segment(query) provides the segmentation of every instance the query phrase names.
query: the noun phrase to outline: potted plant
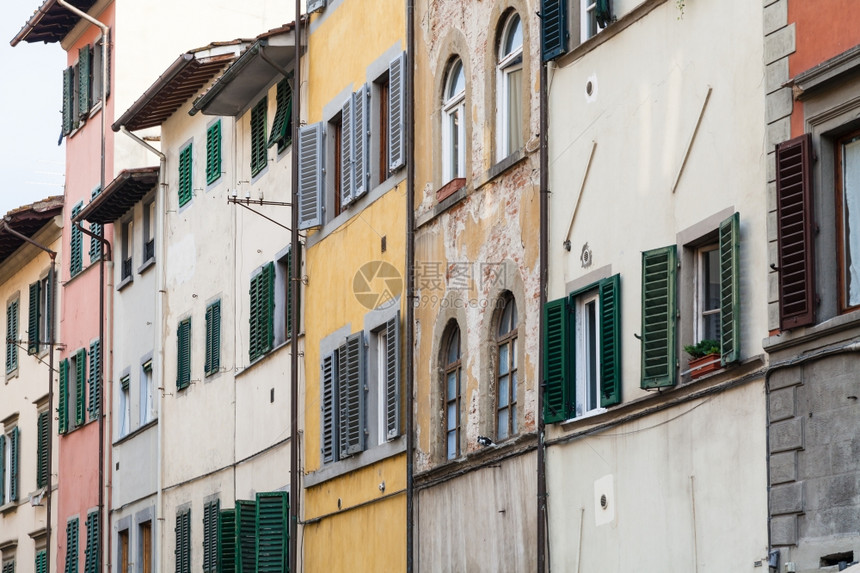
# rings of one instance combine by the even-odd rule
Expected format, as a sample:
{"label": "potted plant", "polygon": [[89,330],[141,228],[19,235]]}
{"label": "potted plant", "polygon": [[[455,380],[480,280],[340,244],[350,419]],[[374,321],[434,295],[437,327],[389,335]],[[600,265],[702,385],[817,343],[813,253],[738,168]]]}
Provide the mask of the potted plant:
{"label": "potted plant", "polygon": [[689,370],[692,378],[696,378],[710,372],[717,370],[721,368],[720,357],[720,346],[719,341],[711,339],[705,339],[693,345],[688,345],[684,346],[684,350],[690,355],[689,366]]}

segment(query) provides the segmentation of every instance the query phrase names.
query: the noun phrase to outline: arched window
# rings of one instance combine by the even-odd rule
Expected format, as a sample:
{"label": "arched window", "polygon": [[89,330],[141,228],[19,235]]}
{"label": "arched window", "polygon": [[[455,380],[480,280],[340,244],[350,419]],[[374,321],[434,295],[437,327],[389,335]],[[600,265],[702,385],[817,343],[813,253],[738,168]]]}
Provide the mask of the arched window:
{"label": "arched window", "polygon": [[445,342],[443,358],[444,368],[445,420],[446,438],[446,460],[454,459],[460,455],[461,413],[460,397],[461,393],[461,365],[460,332],[457,323],[452,323],[448,328],[448,335],[444,338]]}
{"label": "arched window", "polygon": [[498,113],[497,124],[497,160],[502,160],[523,146],[522,128],[522,104],[523,36],[522,23],[518,13],[512,12],[503,26],[498,49],[497,82]]}
{"label": "arched window", "polygon": [[465,92],[466,82],[462,61],[458,57],[450,65],[445,85],[443,100],[443,140],[442,144],[443,164],[443,177],[446,182],[456,178],[465,177]]}
{"label": "arched window", "polygon": [[504,299],[505,305],[501,313],[497,333],[497,360],[496,377],[497,399],[497,438],[502,441],[518,433],[517,410],[518,375],[517,362],[517,331],[518,319],[515,299],[508,293]]}

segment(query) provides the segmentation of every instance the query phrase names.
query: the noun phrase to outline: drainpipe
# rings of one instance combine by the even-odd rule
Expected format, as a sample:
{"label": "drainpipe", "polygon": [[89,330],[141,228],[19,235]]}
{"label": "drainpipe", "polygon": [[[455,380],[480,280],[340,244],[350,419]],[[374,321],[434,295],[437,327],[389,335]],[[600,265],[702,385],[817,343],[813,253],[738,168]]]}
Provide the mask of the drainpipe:
{"label": "drainpipe", "polygon": [[50,258],[49,289],[47,305],[48,319],[49,370],[48,377],[48,425],[47,432],[48,436],[47,445],[47,480],[45,496],[46,500],[46,571],[51,571],[52,511],[52,489],[53,481],[52,477],[53,435],[53,393],[54,351],[55,344],[54,333],[54,300],[56,288],[56,276],[55,272],[56,252],[11,228],[4,217],[2,221],[2,229],[46,252]]}
{"label": "drainpipe", "polygon": [[[539,272],[539,334],[544,331],[544,317],[543,310],[547,300],[548,262],[548,146],[548,122],[547,63],[542,61],[540,75],[540,126],[539,130],[540,144],[540,173]],[[537,572],[542,573],[548,570],[546,556],[547,534],[547,505],[545,439],[545,427],[543,415],[543,406],[544,392],[543,387],[545,374],[543,360],[538,361],[538,379],[539,383],[537,405],[538,433],[537,466],[537,500],[538,504],[537,537]],[[539,340],[539,357],[543,357],[544,343],[542,336]]]}
{"label": "drainpipe", "polygon": [[[298,409],[299,391],[298,362],[299,304],[299,296],[292,296],[291,313],[291,348],[290,357],[291,379],[291,395],[290,414],[291,418],[290,459],[289,548],[289,571],[298,573],[298,522],[300,513],[299,492],[299,468]],[[292,137],[293,145],[291,160],[292,165],[291,182],[291,275],[290,279],[298,294],[301,284],[301,274],[299,252],[300,248],[298,226],[299,144],[299,127],[301,115],[301,43],[302,33],[301,0],[295,0],[295,39],[294,62],[294,83],[292,107]]]}
{"label": "drainpipe", "polygon": [[405,363],[405,372],[407,464],[406,473],[407,482],[406,501],[406,513],[407,573],[414,571],[414,446],[414,369],[412,348],[414,348],[414,274],[412,270],[414,266],[414,130],[414,30],[414,0],[406,0],[407,40],[406,99],[406,153],[407,163],[406,192],[406,266],[406,315],[405,344],[407,359]]}
{"label": "drainpipe", "polygon": [[[166,246],[164,238],[165,189],[167,185],[166,176],[166,155],[142,139],[130,132],[122,125],[119,130],[154,154],[159,158],[159,181],[156,200],[156,223],[155,238],[161,251],[156,258],[156,283],[158,291],[155,302],[155,318],[157,326],[155,330],[155,363],[153,371],[159,373],[158,382],[163,389],[165,383],[163,363],[163,342],[168,335],[163,318],[164,300],[166,293],[164,270],[164,263],[166,255]],[[162,472],[163,416],[164,391],[159,392],[156,430],[157,434],[157,471],[156,501],[157,511],[153,534],[156,540],[160,540],[161,527],[163,519],[163,479]],[[158,564],[161,548],[161,543],[154,543],[154,563]]]}

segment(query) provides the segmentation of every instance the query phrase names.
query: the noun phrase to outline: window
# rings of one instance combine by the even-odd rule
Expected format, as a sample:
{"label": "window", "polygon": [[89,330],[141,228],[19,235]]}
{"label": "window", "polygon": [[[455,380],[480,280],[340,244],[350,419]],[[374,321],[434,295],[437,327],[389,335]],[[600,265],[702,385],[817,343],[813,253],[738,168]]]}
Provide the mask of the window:
{"label": "window", "polygon": [[[388,86],[387,92],[388,96],[387,115],[388,119],[387,142],[389,166],[387,171],[391,174],[405,165],[406,107],[405,95],[406,91],[406,52],[402,52],[389,63]],[[380,181],[384,181],[387,177],[385,170],[381,170]],[[381,148],[385,147],[381,144]]]}
{"label": "window", "polygon": [[217,560],[212,564],[213,570],[225,572],[238,570],[271,573],[287,571],[289,559],[289,496],[287,492],[277,491],[273,492],[257,492],[255,500],[237,500],[233,508],[225,509],[215,514],[217,521],[217,544],[215,553]]}
{"label": "window", "polygon": [[[342,105],[340,129],[340,138],[335,138],[336,153],[334,158],[339,159],[339,195],[341,208],[345,208],[368,192],[370,184],[370,159],[369,155],[370,141],[370,89],[366,83]],[[337,177],[334,185],[338,187]]]}
{"label": "window", "polygon": [[152,573],[152,526],[151,521],[145,521],[140,524],[139,529],[139,536],[141,564],[140,573]]}
{"label": "window", "polygon": [[221,120],[219,119],[207,128],[206,147],[206,175],[207,185],[210,185],[219,179],[221,175],[221,165],[222,161],[221,152]]}
{"label": "window", "polygon": [[620,308],[620,276],[614,275],[564,297],[547,303],[544,308],[544,369],[545,373],[544,418],[547,423],[561,422],[597,409],[619,403],[621,398]]}
{"label": "window", "polygon": [[84,573],[99,573],[101,569],[100,565],[101,551],[101,530],[98,510],[90,512],[87,516],[86,523],[87,539],[85,553],[85,564]]}
{"label": "window", "polygon": [[443,103],[442,150],[443,180],[448,181],[465,176],[465,92],[466,84],[462,61],[458,57],[450,64],[444,90]]}
{"label": "window", "polygon": [[289,77],[282,80],[277,84],[277,103],[275,116],[269,138],[268,148],[277,143],[277,152],[281,154],[291,142],[293,125],[292,120],[292,94],[291,83],[293,78],[292,73]]}
{"label": "window", "polygon": [[252,278],[249,291],[250,301],[249,360],[253,361],[263,356],[273,348],[274,330],[274,264],[270,262],[263,266],[260,271]]}
{"label": "window", "polygon": [[267,164],[266,127],[267,120],[266,115],[268,105],[267,98],[263,97],[252,109],[250,122],[251,136],[251,172],[252,176],[258,175]]}
{"label": "window", "polygon": [[522,147],[522,103],[523,49],[523,35],[521,19],[517,13],[511,13],[504,25],[499,48],[497,80],[498,115],[497,124],[497,161],[501,160]]}
{"label": "window", "polygon": [[583,42],[594,36],[608,26],[611,20],[611,12],[609,4],[609,0],[579,0],[581,8],[581,41]]}
{"label": "window", "polygon": [[152,361],[148,360],[142,364],[141,371],[140,421],[141,427],[155,418],[154,403],[155,388],[153,376]]}
{"label": "window", "polygon": [[389,145],[390,101],[390,80],[387,73],[381,80],[377,82],[379,94],[377,111],[379,119],[377,130],[378,136],[378,161],[379,183],[383,182],[388,178],[390,169],[389,156]]}
{"label": "window", "polygon": [[88,411],[90,420],[97,420],[102,407],[101,402],[101,347],[100,340],[95,340],[90,344],[89,359],[89,402]]}
{"label": "window", "polygon": [[129,573],[129,562],[130,558],[129,545],[129,532],[127,528],[119,532],[118,546],[119,560],[119,573]]}
{"label": "window", "polygon": [[128,219],[121,223],[122,240],[121,249],[121,258],[122,262],[121,273],[121,281],[125,281],[132,278],[133,229],[133,219]]}
{"label": "window", "polygon": [[[330,127],[333,137],[334,152],[333,159],[334,191],[333,200],[335,218],[343,211],[343,194],[345,189],[349,200],[352,172],[351,165],[351,137],[344,139],[343,126],[344,114],[333,119],[330,123]],[[349,111],[345,111],[348,124],[351,118]],[[343,165],[347,166],[345,171]]]}
{"label": "window", "polygon": [[[83,269],[83,253],[82,249],[83,239],[83,231],[72,222],[70,232],[70,253],[69,257],[70,263],[70,276],[73,277],[80,273]],[[78,202],[72,209],[70,218],[73,219],[80,213],[83,207],[83,202]]]}
{"label": "window", "polygon": [[[97,261],[101,258],[101,242],[94,237],[90,237],[90,248],[89,252],[90,258],[90,263]],[[90,228],[91,232],[101,237],[103,232],[103,225],[96,223],[91,223]],[[91,193],[91,203],[101,192],[101,187],[97,186]]]}
{"label": "window", "polygon": [[16,424],[8,428],[8,423],[4,434],[0,434],[0,505],[17,501],[19,490],[20,448],[20,431]]}
{"label": "window", "polygon": [[48,290],[49,286],[47,277],[46,277],[29,285],[28,331],[28,354],[36,354],[40,352],[42,342],[48,339]]}
{"label": "window", "polygon": [[52,334],[49,330],[52,326],[51,324],[52,318],[51,297],[51,276],[50,271],[48,275],[40,280],[39,295],[40,302],[38,312],[38,318],[37,335],[34,337],[34,341],[40,341],[45,344],[50,341]]}
{"label": "window", "polygon": [[461,452],[461,403],[461,362],[460,331],[458,325],[454,323],[448,327],[448,331],[444,348],[444,378],[445,416],[444,414],[446,437],[446,459],[451,460],[459,456]]}
{"label": "window", "polygon": [[190,509],[186,509],[177,513],[176,517],[175,536],[175,573],[191,573],[191,543],[190,539],[191,533],[190,528],[191,524],[190,517]]}
{"label": "window", "polygon": [[392,318],[373,332],[375,338],[377,403],[378,407],[377,443],[382,444],[400,435],[400,369],[399,346],[400,342],[399,323],[399,311],[396,316]]}
{"label": "window", "polygon": [[[75,429],[83,424],[85,420],[86,392],[86,349],[79,349],[76,353],[60,362],[58,410],[58,432],[62,434]],[[70,418],[70,412],[74,412],[74,419]],[[74,377],[73,381],[70,376]]]}
{"label": "window", "polygon": [[127,375],[120,377],[119,410],[119,437],[127,436],[130,431],[130,377]]}
{"label": "window", "polygon": [[73,518],[67,521],[66,538],[66,550],[65,573],[78,573],[78,565],[79,557],[78,553],[79,541],[79,522],[78,518]]}
{"label": "window", "polygon": [[695,300],[695,323],[694,327],[695,333],[695,342],[706,340],[718,340],[720,331],[719,321],[720,317],[720,281],[719,252],[716,244],[711,244],[697,250],[696,256],[697,290]]}
{"label": "window", "polygon": [[517,352],[517,330],[518,320],[516,303],[513,297],[509,294],[504,298],[505,302],[498,325],[497,336],[497,367],[496,372],[497,410],[496,423],[498,440],[504,440],[518,433],[517,403],[518,381]]}
{"label": "window", "polygon": [[143,260],[144,263],[153,259],[155,254],[154,246],[156,230],[156,223],[155,200],[148,200],[143,206]]}
{"label": "window", "polygon": [[19,302],[17,299],[7,303],[7,321],[6,344],[6,373],[9,374],[18,369],[18,332],[19,310]]}
{"label": "window", "polygon": [[[78,128],[87,118],[95,103],[102,99],[102,86],[103,58],[102,49],[103,37],[100,37],[92,46],[88,45],[79,49],[79,57],[77,63],[65,69],[63,73],[63,94],[62,125],[63,135],[67,135]],[[108,34],[108,74],[110,66],[110,55],[109,50],[110,42]],[[110,86],[110,77],[108,76],[108,94]]]}
{"label": "window", "polygon": [[206,335],[205,360],[204,371],[207,376],[217,373],[220,369],[220,349],[221,321],[220,300],[214,302],[207,307],[206,312]]}
{"label": "window", "polygon": [[[840,311],[854,310],[860,306],[860,224],[856,224],[858,212],[860,214],[860,131],[855,131],[837,140],[836,145],[837,179],[837,229],[838,233],[837,248],[839,259],[839,281]],[[856,222],[852,228],[852,220]]]}
{"label": "window", "polygon": [[190,359],[191,343],[191,321],[190,317],[180,321],[177,330],[177,389],[182,390],[186,388],[190,385],[191,373],[191,363]]}
{"label": "window", "polygon": [[180,208],[184,206],[191,201],[193,194],[192,157],[192,143],[189,143],[186,147],[181,150],[179,158],[178,191],[178,203]]}
{"label": "window", "polygon": [[49,413],[46,409],[38,413],[37,424],[37,454],[36,483],[37,489],[45,487],[49,484],[49,474],[48,470],[49,464],[49,442],[50,438],[48,429],[49,421]]}
{"label": "window", "polygon": [[218,571],[217,566],[217,536],[218,517],[220,506],[219,500],[215,500],[204,504],[203,522],[203,569],[204,573],[215,573]]}
{"label": "window", "polygon": [[[105,36],[100,36],[93,45],[92,70],[92,102],[98,102],[102,100],[102,93],[103,53],[103,44],[105,44]],[[108,60],[107,93],[110,94],[110,35],[108,31],[107,40],[107,56]]]}
{"label": "window", "polygon": [[[277,260],[275,271],[275,283],[274,287],[275,309],[278,305],[277,301],[283,301],[280,311],[274,313],[274,344],[280,344],[290,340],[292,331],[292,314],[293,296],[298,297],[299,285],[294,286],[292,278],[292,255],[291,248],[288,248],[285,254]],[[295,304],[299,304],[298,298]]]}

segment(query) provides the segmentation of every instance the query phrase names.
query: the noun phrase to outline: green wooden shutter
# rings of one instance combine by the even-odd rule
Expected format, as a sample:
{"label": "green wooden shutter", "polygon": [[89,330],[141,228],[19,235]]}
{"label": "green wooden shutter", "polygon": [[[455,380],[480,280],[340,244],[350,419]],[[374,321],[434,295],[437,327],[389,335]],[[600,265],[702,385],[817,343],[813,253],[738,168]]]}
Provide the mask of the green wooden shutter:
{"label": "green wooden shutter", "polygon": [[207,307],[206,314],[206,342],[205,371],[208,376],[218,372],[220,368],[220,331],[221,327],[220,322],[220,301],[216,301]]}
{"label": "green wooden shutter", "polygon": [[41,295],[41,282],[37,281],[29,285],[28,331],[28,354],[34,354],[38,353],[40,346],[40,334],[39,327],[41,315],[40,309]]}
{"label": "green wooden shutter", "polygon": [[740,360],[739,272],[739,213],[735,213],[720,224],[719,233],[720,294],[720,332],[721,366]]}
{"label": "green wooden shutter", "polygon": [[193,167],[192,144],[190,144],[180,152],[179,161],[178,196],[178,201],[179,207],[182,207],[192,200],[193,192]]}
{"label": "green wooden shutter", "polygon": [[218,521],[220,502],[216,500],[205,504],[203,518],[203,569],[204,573],[216,573],[218,570],[217,566],[218,562]]}
{"label": "green wooden shutter", "polygon": [[354,94],[348,100],[343,103],[341,117],[340,172],[340,202],[342,207],[345,207],[351,203],[354,197],[355,185],[354,177],[355,169],[355,161],[353,145],[354,143],[354,129],[355,99]]}
{"label": "green wooden shutter", "polygon": [[236,548],[236,573],[256,573],[256,505],[254,501],[246,500],[236,500],[235,506]]}
{"label": "green wooden shutter", "polygon": [[74,518],[67,521],[66,542],[66,560],[65,573],[78,573],[78,554],[79,532],[79,523],[78,518]]}
{"label": "green wooden shutter", "polygon": [[[388,131],[389,135],[388,143],[389,171],[394,171],[405,165],[406,113],[406,87],[407,61],[405,52],[401,52],[389,65],[389,97],[388,106],[389,120]],[[381,179],[385,178],[387,174],[381,174]]]}
{"label": "green wooden shutter", "polygon": [[[82,231],[72,222],[70,232],[70,248],[71,252],[69,256],[70,264],[70,276],[74,277],[83,270],[83,244]],[[83,208],[83,203],[79,202],[72,208],[71,215],[71,219],[77,216]]]}
{"label": "green wooden shutter", "polygon": [[400,434],[400,383],[401,377],[400,348],[400,315],[399,310],[395,317],[388,321],[385,326],[386,337],[385,360],[386,371],[385,373],[386,395],[385,413],[387,436],[389,440],[396,437]]}
{"label": "green wooden shutter", "polygon": [[323,463],[333,462],[336,458],[337,414],[338,410],[337,403],[336,358],[334,353],[324,356],[321,363],[321,452]]}
{"label": "green wooden shutter", "polygon": [[35,558],[35,573],[48,573],[47,568],[47,554],[45,549],[37,551]]}
{"label": "green wooden shutter", "polygon": [[218,515],[217,536],[217,547],[218,573],[235,573],[236,567],[236,526],[235,509],[226,509],[220,511]]}
{"label": "green wooden shutter", "polygon": [[90,344],[89,363],[89,402],[88,411],[90,420],[97,420],[101,407],[101,349],[100,340],[95,340]]}
{"label": "green wooden shutter", "polygon": [[5,490],[6,478],[5,474],[6,462],[5,458],[6,454],[6,450],[5,445],[6,437],[4,434],[0,434],[0,506],[6,503],[6,492]]}
{"label": "green wooden shutter", "polygon": [[339,414],[339,435],[340,457],[344,458],[364,450],[366,430],[365,417],[366,386],[365,375],[365,348],[363,332],[359,332],[347,337],[346,342],[338,348],[338,392]]}
{"label": "green wooden shutter", "polygon": [[78,106],[81,119],[86,121],[91,105],[91,47],[87,45],[79,49],[78,72]]}
{"label": "green wooden shutter", "polygon": [[[292,335],[293,314],[292,313],[294,292],[297,297],[297,290],[294,286],[293,274],[292,251],[291,246],[286,257],[286,309],[285,340],[291,339]],[[298,304],[298,299],[295,303]]]}
{"label": "green wooden shutter", "polygon": [[600,387],[601,395],[600,399],[601,407],[605,407],[617,404],[621,401],[621,361],[620,310],[621,299],[620,282],[620,276],[616,275],[600,281],[599,288],[600,310]]}
{"label": "green wooden shutter", "polygon": [[48,467],[48,449],[50,436],[48,434],[49,412],[43,411],[38,414],[37,429],[37,488],[41,488],[47,486],[49,482]]}
{"label": "green wooden shutter", "polygon": [[221,177],[221,120],[219,119],[207,129],[206,150],[206,159],[207,157],[206,169],[207,185],[212,183]]}
{"label": "green wooden shutter", "polygon": [[370,89],[367,83],[352,95],[355,99],[353,133],[353,153],[354,163],[353,200],[357,199],[366,194],[370,187],[370,178],[371,174],[370,163]]}
{"label": "green wooden shutter", "polygon": [[249,349],[249,357],[252,361],[262,356],[271,350],[273,346],[274,336],[274,263],[270,262],[263,266],[261,272],[252,279],[250,288]]}
{"label": "green wooden shutter", "polygon": [[101,531],[99,523],[99,513],[96,511],[88,514],[86,522],[87,538],[85,553],[85,573],[100,573],[100,567],[101,545],[100,541]]}
{"label": "green wooden shutter", "polygon": [[258,573],[283,573],[289,570],[288,558],[289,552],[288,546],[289,534],[289,509],[288,492],[261,492],[256,495],[257,510],[256,517],[256,557]]}
{"label": "green wooden shutter", "polygon": [[573,388],[573,352],[571,332],[572,323],[570,306],[567,297],[548,302],[544,305],[544,384],[543,414],[545,423],[554,423],[566,420],[573,415],[575,404],[575,392]]}
{"label": "green wooden shutter", "polygon": [[73,99],[74,69],[68,66],[63,72],[63,76],[62,80],[63,84],[62,113],[62,131],[63,135],[68,135],[72,130]]}
{"label": "green wooden shutter", "polygon": [[[100,241],[90,236],[90,247],[89,254],[91,263],[98,261],[100,259],[102,250]],[[90,228],[91,232],[99,237],[103,236],[103,225],[98,223],[91,223]],[[91,203],[101,192],[101,186],[96,186],[91,193]]]}
{"label": "green wooden shutter", "polygon": [[10,473],[9,482],[10,486],[9,501],[17,501],[19,493],[20,443],[20,430],[16,425],[9,434],[10,446]]}
{"label": "green wooden shutter", "polygon": [[191,332],[191,318],[186,318],[179,323],[177,330],[177,389],[181,390],[187,388],[190,383],[190,372]]}
{"label": "green wooden shutter", "polygon": [[10,560],[3,563],[2,569],[2,573],[15,573],[15,562],[14,560]]}
{"label": "green wooden shutter", "polygon": [[676,279],[677,257],[675,245],[642,253],[642,357],[641,388],[646,389],[674,386],[676,379]]}
{"label": "green wooden shutter", "polygon": [[13,301],[7,307],[7,323],[6,346],[6,372],[9,373],[18,368],[18,348],[17,344],[18,334],[18,301]]}
{"label": "green wooden shutter", "polygon": [[251,112],[251,170],[252,176],[256,176],[266,166],[267,160],[266,131],[266,127],[267,119],[266,114],[268,105],[266,96],[254,106]]}
{"label": "green wooden shutter", "polygon": [[289,143],[291,138],[292,124],[291,118],[292,108],[292,91],[290,86],[291,76],[280,81],[277,86],[277,103],[276,112],[269,138],[268,147],[278,143],[278,152],[280,153]]}
{"label": "green wooden shutter", "polygon": [[63,434],[67,432],[68,428],[68,388],[69,360],[65,359],[60,362],[59,369],[59,391],[58,406],[57,410],[58,414],[58,433]]}
{"label": "green wooden shutter", "polygon": [[175,535],[175,569],[176,573],[190,573],[191,569],[190,564],[191,558],[190,553],[191,549],[190,544],[190,509],[177,514],[176,518]]}
{"label": "green wooden shutter", "polygon": [[75,375],[76,403],[75,416],[76,426],[82,425],[85,421],[86,387],[86,350],[80,349],[76,352],[75,359]]}
{"label": "green wooden shutter", "polygon": [[305,230],[322,225],[323,200],[324,192],[323,170],[324,162],[324,133],[322,123],[317,123],[302,127],[299,132],[299,188],[298,192],[299,230]]}
{"label": "green wooden shutter", "polygon": [[568,39],[567,24],[567,0],[541,0],[540,16],[542,57],[543,61],[549,61],[566,52]]}

